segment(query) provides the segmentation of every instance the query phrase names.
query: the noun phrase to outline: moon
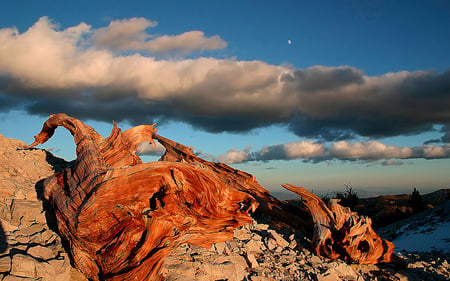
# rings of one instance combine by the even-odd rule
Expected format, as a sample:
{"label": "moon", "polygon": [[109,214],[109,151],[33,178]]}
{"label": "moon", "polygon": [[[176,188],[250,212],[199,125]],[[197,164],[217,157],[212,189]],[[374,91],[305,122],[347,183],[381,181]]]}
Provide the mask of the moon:
{"label": "moon", "polygon": [[292,41],[290,40],[288,40],[288,44],[291,45],[292,43]]}

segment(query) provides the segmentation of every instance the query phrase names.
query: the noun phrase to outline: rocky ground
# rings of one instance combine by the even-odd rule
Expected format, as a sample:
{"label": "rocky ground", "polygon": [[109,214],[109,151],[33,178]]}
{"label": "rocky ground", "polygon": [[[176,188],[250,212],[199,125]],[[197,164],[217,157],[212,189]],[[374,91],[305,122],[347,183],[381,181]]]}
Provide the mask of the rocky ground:
{"label": "rocky ground", "polygon": [[41,180],[53,174],[55,170],[60,169],[68,164],[63,160],[56,158],[48,152],[36,149],[28,150],[16,150],[26,143],[6,138],[0,134],[0,220],[1,224],[0,231],[0,281],[33,280],[86,280],[77,270],[71,267],[69,257],[62,245],[61,239],[56,230],[54,221],[50,209],[44,205],[41,197],[42,193],[39,189]]}
{"label": "rocky ground", "polygon": [[[349,265],[342,261],[322,259],[312,254],[308,249],[308,241],[299,233],[272,223],[269,217],[254,217],[252,224],[237,229],[233,240],[216,244],[208,249],[183,244],[169,256],[163,270],[166,280],[214,280],[218,281],[269,280],[428,280],[450,280],[449,256],[448,252],[431,251],[419,252],[402,250],[403,263],[398,265]],[[56,158],[44,150],[16,150],[25,143],[0,136],[0,281],[33,280],[70,280],[79,281],[86,280],[80,272],[71,266],[69,256],[57,231],[51,209],[43,203],[41,196],[40,181],[66,165],[66,161]],[[395,230],[402,229],[407,232],[408,227],[414,227],[418,219],[410,218],[410,222],[404,222],[381,232],[387,237],[395,239],[403,234]],[[448,214],[448,203],[443,211],[433,213],[434,220],[441,223]]]}
{"label": "rocky ground", "polygon": [[299,233],[294,233],[287,228],[277,229],[270,226],[270,218],[257,218],[252,224],[237,229],[233,240],[213,245],[210,249],[206,249],[187,245],[181,246],[169,257],[164,268],[167,281],[196,280],[226,280],[231,281],[254,280],[309,280],[328,281],[351,280],[355,281],[370,280],[450,280],[449,254],[437,252],[401,252],[402,264],[394,265],[389,264],[381,265],[362,265],[348,264],[340,260],[322,259],[308,251],[308,241]]}

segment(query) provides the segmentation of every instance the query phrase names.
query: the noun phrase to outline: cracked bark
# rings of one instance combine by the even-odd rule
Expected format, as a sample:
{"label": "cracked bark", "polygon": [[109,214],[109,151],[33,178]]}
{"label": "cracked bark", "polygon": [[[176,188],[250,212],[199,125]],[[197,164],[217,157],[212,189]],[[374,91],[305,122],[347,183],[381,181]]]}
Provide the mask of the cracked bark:
{"label": "cracked bark", "polygon": [[[340,220],[333,219],[332,214],[347,214],[340,210],[337,204],[329,210],[309,193],[294,191],[306,199],[306,208],[300,208],[275,198],[257,182],[253,176],[220,163],[213,163],[197,157],[190,148],[156,134],[155,124],[138,126],[122,132],[114,122],[110,137],[103,138],[92,128],[75,118],[59,113],[50,116],[30,147],[46,142],[60,125],[71,131],[76,145],[77,160],[70,167],[46,179],[44,183],[44,196],[54,207],[60,232],[69,242],[74,265],[90,280],[162,280],[160,269],[165,257],[181,243],[188,243],[204,247],[231,239],[235,228],[251,222],[249,211],[258,210],[303,232],[312,237],[317,253],[323,256],[344,258],[321,243],[320,237],[330,238],[327,231],[322,228],[321,224],[340,225]],[[139,144],[147,140],[153,143],[155,139],[167,149],[158,162],[143,163],[135,153]],[[353,262],[368,262],[389,261],[389,259],[372,259],[352,258]],[[293,191],[294,186],[285,186]],[[357,221],[362,225],[368,221]],[[387,252],[393,253],[389,246]]]}

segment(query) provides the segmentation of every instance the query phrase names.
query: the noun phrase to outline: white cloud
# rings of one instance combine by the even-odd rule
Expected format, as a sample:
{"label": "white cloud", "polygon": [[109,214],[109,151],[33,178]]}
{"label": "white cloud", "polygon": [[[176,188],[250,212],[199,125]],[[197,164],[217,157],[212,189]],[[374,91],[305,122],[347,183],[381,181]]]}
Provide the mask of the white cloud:
{"label": "white cloud", "polygon": [[114,51],[127,51],[131,50],[138,51],[148,51],[158,53],[172,53],[189,54],[196,51],[212,50],[225,48],[228,44],[218,36],[206,37],[202,31],[189,31],[178,35],[170,36],[169,35],[155,36],[146,33],[146,29],[156,26],[157,22],[148,20],[144,18],[133,18],[129,19],[112,21],[108,27],[100,28],[94,31],[93,38],[96,45],[102,47],[110,49]]}
{"label": "white cloud", "polygon": [[228,151],[227,152],[226,154],[222,155],[219,156],[214,159],[215,161],[222,162],[228,164],[235,164],[242,163],[248,161],[250,156],[249,153],[250,148],[246,148],[248,149],[242,150],[232,149]]}
{"label": "white cloud", "polygon": [[98,47],[99,46],[109,48],[116,51],[131,50],[140,49],[141,47],[150,36],[145,31],[147,28],[156,26],[157,22],[142,18],[135,18],[137,17],[123,20],[115,20],[111,21],[108,27],[96,29],[92,37]]}
{"label": "white cloud", "polygon": [[159,156],[163,154],[165,152],[165,148],[159,142],[155,142],[156,144],[156,146],[153,145],[149,142],[142,142],[138,147],[137,151],[137,155],[148,155]]}
{"label": "white cloud", "polygon": [[364,159],[373,160],[395,158],[403,159],[412,157],[413,152],[411,148],[405,147],[389,146],[384,144],[377,141],[366,141],[362,142],[350,143],[346,141],[341,141],[333,143],[330,147],[330,156],[335,158],[342,159]]}
{"label": "white cloud", "polygon": [[183,33],[179,35],[172,36],[166,35],[161,36],[149,41],[144,43],[140,48],[136,48],[136,50],[142,49],[143,50],[147,50],[152,52],[167,53],[174,52],[184,54],[189,54],[196,51],[202,51],[209,50],[222,49],[226,47],[227,43],[217,35],[210,37],[205,37],[204,32],[200,31],[189,31]]}
{"label": "white cloud", "polygon": [[387,145],[377,141],[367,141],[351,143],[346,141],[342,141],[334,142],[328,145],[309,141],[301,141],[284,144],[280,144],[269,146],[265,146],[261,149],[257,151],[251,152],[249,147],[242,151],[235,149],[231,149],[227,153],[216,158],[216,160],[230,164],[236,164],[251,161],[288,160],[299,159],[303,159],[308,161],[317,162],[332,160],[353,161],[373,161],[384,160],[381,165],[403,165],[401,161],[391,159],[413,159],[418,158],[425,159],[450,158],[450,145],[437,146],[431,145],[412,147],[413,148]]}
{"label": "white cloud", "polygon": [[288,158],[288,159],[305,158],[312,158],[324,155],[325,153],[325,145],[309,141],[303,141],[299,142],[292,142],[284,145],[284,149]]}
{"label": "white cloud", "polygon": [[450,156],[450,144],[446,144],[442,146],[426,145],[420,146],[413,148],[414,154],[416,157],[421,158],[431,159],[442,158],[449,158]]}
{"label": "white cloud", "polygon": [[[262,61],[246,61],[200,57],[195,59],[160,59],[135,52],[120,52],[124,50],[185,51],[204,50],[224,47],[226,43],[217,36],[207,37],[200,31],[189,31],[175,36],[163,35],[155,37],[145,31],[157,23],[140,17],[112,22],[107,27],[95,29],[84,23],[60,30],[45,16],[23,33],[13,28],[0,28],[0,98],[3,104],[2,110],[26,104],[29,113],[50,114],[57,110],[88,119],[107,120],[129,120],[134,123],[161,118],[165,120],[178,120],[212,132],[234,131],[240,132],[275,124],[286,124],[291,131],[300,136],[329,141],[348,139],[357,135],[378,137],[425,132],[432,129],[433,124],[449,124],[450,90],[450,71],[442,73],[426,72],[400,72],[371,77],[351,66],[328,67],[318,66],[302,69],[271,65]],[[411,151],[385,147],[368,148],[366,143],[351,147],[333,147],[340,157],[376,159],[394,153],[399,157]],[[294,145],[282,147],[285,156],[297,157],[298,149]],[[310,144],[311,156],[321,153],[319,145]],[[281,155],[273,145],[263,157],[271,158],[270,153]],[[444,152],[426,150],[428,154],[440,155]]]}
{"label": "white cloud", "polygon": [[30,88],[37,87],[49,87],[53,88],[70,87],[75,87],[87,84],[98,85],[97,73],[101,72],[101,64],[106,59],[112,58],[105,53],[92,50],[80,52],[77,48],[77,43],[83,34],[90,31],[90,26],[84,23],[66,29],[61,31],[56,31],[55,26],[47,17],[43,17],[25,32],[20,35],[16,29],[0,29],[0,72],[16,78]]}

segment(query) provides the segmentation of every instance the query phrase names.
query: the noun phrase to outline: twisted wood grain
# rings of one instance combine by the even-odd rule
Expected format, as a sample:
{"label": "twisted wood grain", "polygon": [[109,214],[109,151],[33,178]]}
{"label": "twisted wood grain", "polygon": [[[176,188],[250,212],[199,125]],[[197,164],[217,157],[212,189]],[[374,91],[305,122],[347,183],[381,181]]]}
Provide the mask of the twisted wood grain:
{"label": "twisted wood grain", "polygon": [[[393,244],[376,236],[370,226],[370,219],[359,218],[333,201],[328,207],[316,196],[303,189],[289,185],[285,187],[305,198],[305,206],[301,207],[277,199],[261,186],[252,175],[223,164],[210,162],[196,156],[190,148],[156,134],[155,124],[137,126],[123,132],[114,122],[110,137],[103,138],[94,129],[75,118],[60,113],[51,115],[29,148],[45,142],[52,137],[56,128],[61,126],[70,131],[75,141],[77,158],[68,168],[44,180],[44,196],[54,207],[60,233],[68,240],[74,264],[89,280],[162,280],[160,269],[166,256],[183,242],[209,248],[212,244],[231,239],[235,228],[251,222],[249,212],[257,210],[296,229],[301,229],[306,235],[311,237],[317,254],[332,258],[341,258],[362,263],[390,262]],[[146,140],[155,144],[154,139],[167,149],[158,162],[143,163],[136,153],[138,145]]]}

